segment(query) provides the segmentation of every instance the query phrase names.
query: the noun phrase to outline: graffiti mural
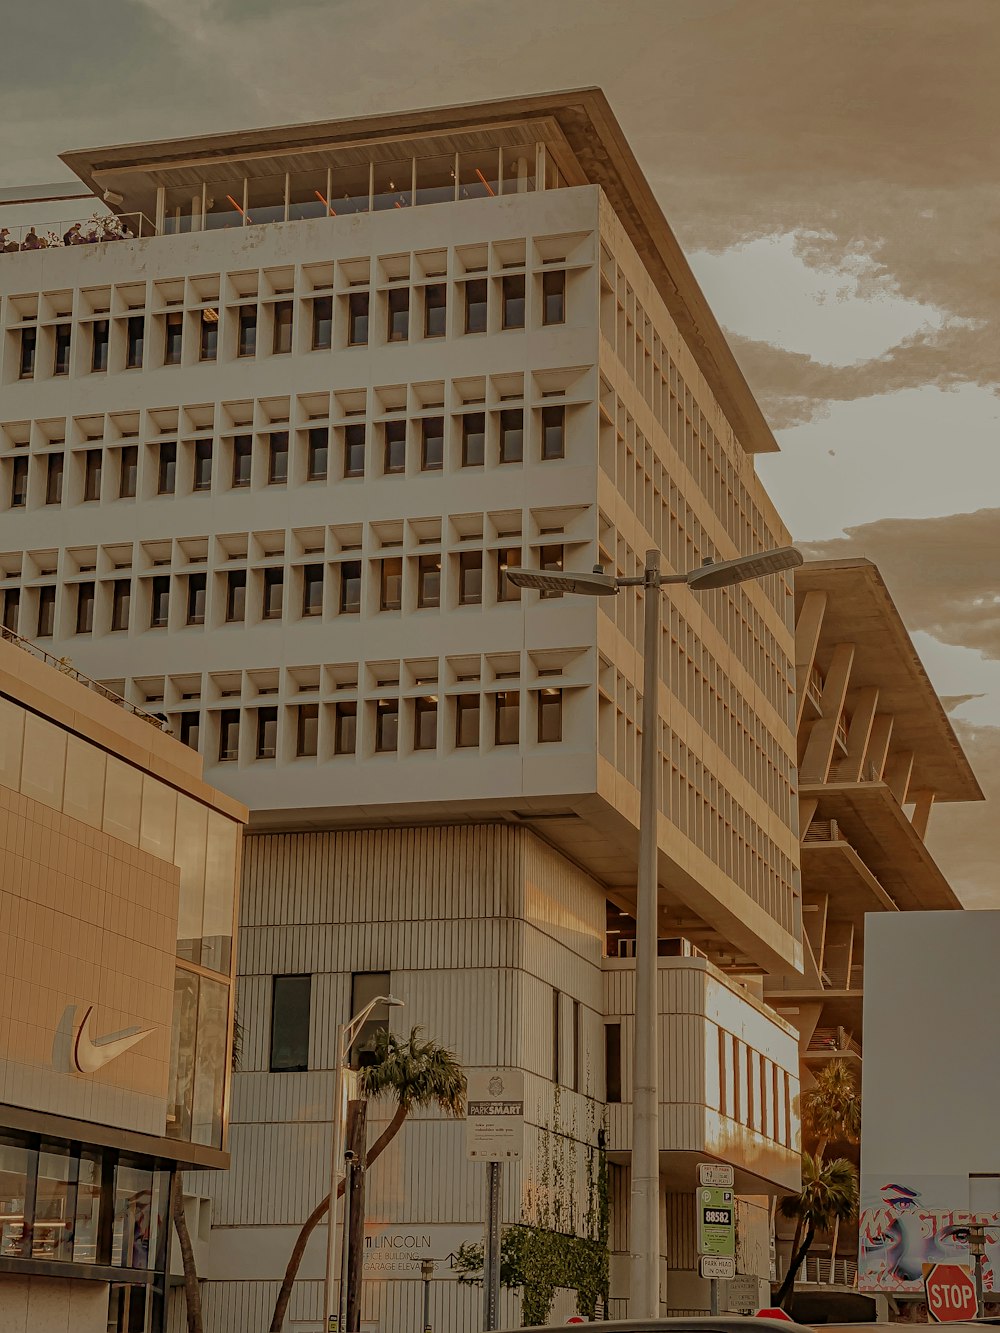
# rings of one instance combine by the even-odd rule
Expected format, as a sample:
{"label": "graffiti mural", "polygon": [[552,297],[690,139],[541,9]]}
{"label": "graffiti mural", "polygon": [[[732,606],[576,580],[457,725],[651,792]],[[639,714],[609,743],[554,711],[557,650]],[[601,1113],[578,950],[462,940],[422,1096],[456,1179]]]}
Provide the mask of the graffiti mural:
{"label": "graffiti mural", "polygon": [[858,1283],[860,1290],[919,1294],[923,1291],[922,1264],[943,1261],[972,1265],[968,1249],[968,1226],[975,1221],[986,1225],[986,1248],[983,1263],[984,1290],[1000,1289],[1000,1213],[971,1213],[968,1208],[942,1207],[950,1194],[954,1198],[954,1180],[946,1179],[918,1182],[925,1188],[890,1182],[875,1189],[863,1188],[860,1222]]}

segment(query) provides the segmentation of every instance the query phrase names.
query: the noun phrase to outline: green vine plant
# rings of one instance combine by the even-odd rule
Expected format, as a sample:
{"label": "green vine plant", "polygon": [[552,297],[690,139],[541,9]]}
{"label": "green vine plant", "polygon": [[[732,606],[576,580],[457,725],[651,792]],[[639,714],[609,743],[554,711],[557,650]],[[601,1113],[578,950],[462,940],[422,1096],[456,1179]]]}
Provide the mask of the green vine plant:
{"label": "green vine plant", "polygon": [[[575,1180],[578,1148],[574,1123],[571,1137],[560,1126],[560,1109],[557,1089],[552,1126],[545,1125],[541,1128],[536,1179],[526,1184],[524,1220],[506,1228],[501,1239],[500,1282],[505,1289],[520,1290],[522,1327],[548,1322],[557,1288],[575,1289],[577,1312],[586,1319],[595,1319],[599,1305],[606,1311],[609,1293],[609,1249],[610,1212],[608,1164],[603,1144],[604,1125],[598,1126],[593,1102],[588,1105],[588,1141],[586,1147],[587,1201],[583,1219],[583,1235],[575,1234],[576,1209],[571,1182]],[[480,1286],[483,1282],[484,1245],[466,1243],[456,1252],[455,1263],[461,1284]]]}

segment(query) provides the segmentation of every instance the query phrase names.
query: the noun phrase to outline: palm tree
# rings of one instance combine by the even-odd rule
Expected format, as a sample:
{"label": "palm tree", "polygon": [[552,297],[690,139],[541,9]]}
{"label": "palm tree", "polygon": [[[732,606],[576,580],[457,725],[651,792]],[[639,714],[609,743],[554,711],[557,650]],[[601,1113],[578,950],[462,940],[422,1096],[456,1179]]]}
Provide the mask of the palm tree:
{"label": "palm tree", "polygon": [[814,1086],[802,1094],[802,1116],[805,1128],[817,1141],[815,1156],[821,1161],[830,1142],[855,1144],[859,1141],[861,1128],[861,1095],[854,1076],[844,1060],[833,1060],[816,1075]]}
{"label": "palm tree", "polygon": [[842,1157],[824,1163],[822,1158],[804,1152],[802,1162],[802,1187],[799,1194],[784,1197],[780,1205],[782,1215],[797,1220],[796,1237],[801,1236],[801,1242],[795,1241],[789,1267],[776,1297],[776,1305],[782,1309],[791,1296],[798,1271],[810,1248],[817,1232],[827,1230],[836,1222],[850,1221],[856,1216],[858,1204],[858,1173],[853,1163]]}
{"label": "palm tree", "polygon": [[[373,1044],[374,1061],[360,1070],[359,1091],[366,1099],[395,1098],[396,1108],[390,1122],[366,1154],[365,1167],[370,1168],[398,1133],[410,1111],[435,1105],[447,1115],[458,1118],[464,1114],[466,1079],[462,1066],[452,1051],[432,1041],[420,1041],[420,1027],[413,1027],[407,1039],[383,1030],[376,1032]],[[281,1333],[294,1281],[310,1236],[329,1208],[331,1197],[327,1194],[304,1222],[296,1239],[276,1301],[269,1333]],[[338,1199],[343,1192],[344,1184],[341,1180],[337,1193]]]}

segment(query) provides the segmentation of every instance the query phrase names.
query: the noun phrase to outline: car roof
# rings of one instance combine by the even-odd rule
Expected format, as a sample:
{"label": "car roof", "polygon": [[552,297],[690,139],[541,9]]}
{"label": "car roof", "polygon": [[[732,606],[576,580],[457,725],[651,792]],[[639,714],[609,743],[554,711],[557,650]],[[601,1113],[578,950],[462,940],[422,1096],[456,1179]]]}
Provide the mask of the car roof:
{"label": "car roof", "polygon": [[[811,1326],[787,1320],[781,1320],[735,1315],[707,1316],[673,1317],[648,1320],[597,1321],[583,1326],[595,1330],[603,1330],[607,1333],[666,1333],[688,1330],[692,1333],[812,1333]],[[552,1333],[566,1327],[565,1321],[558,1325],[553,1324],[520,1330],[519,1333]]]}

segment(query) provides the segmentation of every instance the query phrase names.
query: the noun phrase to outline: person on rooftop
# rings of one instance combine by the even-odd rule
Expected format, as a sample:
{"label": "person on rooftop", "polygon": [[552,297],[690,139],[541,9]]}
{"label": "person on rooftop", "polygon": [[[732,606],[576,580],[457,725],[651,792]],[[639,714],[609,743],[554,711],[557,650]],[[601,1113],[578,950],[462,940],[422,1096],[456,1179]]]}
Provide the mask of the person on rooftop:
{"label": "person on rooftop", "polygon": [[21,250],[35,250],[41,248],[45,248],[46,244],[45,240],[37,235],[36,228],[30,227],[21,244]]}
{"label": "person on rooftop", "polygon": [[11,236],[8,228],[4,227],[0,229],[0,253],[7,253],[16,252],[19,248],[18,244]]}
{"label": "person on rooftop", "polygon": [[63,235],[63,244],[67,246],[80,243],[85,239],[82,234],[82,228],[80,222],[75,222]]}

